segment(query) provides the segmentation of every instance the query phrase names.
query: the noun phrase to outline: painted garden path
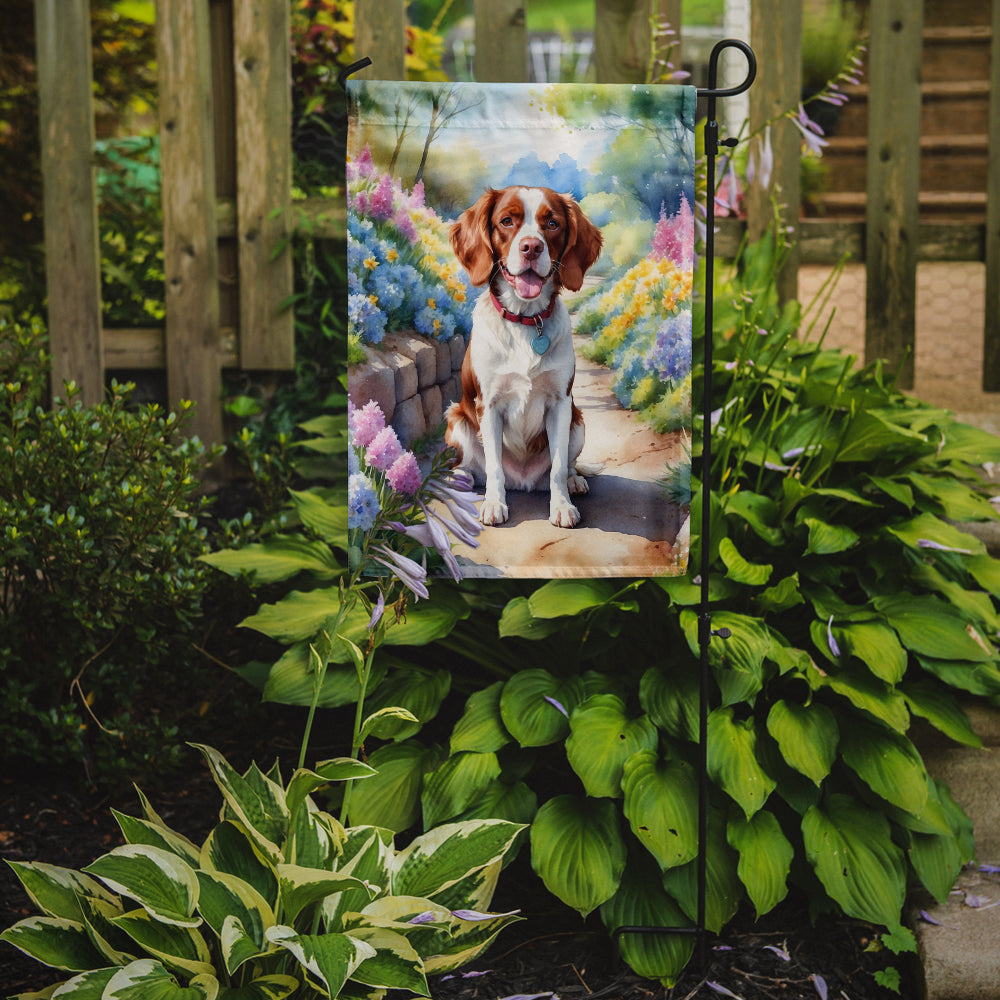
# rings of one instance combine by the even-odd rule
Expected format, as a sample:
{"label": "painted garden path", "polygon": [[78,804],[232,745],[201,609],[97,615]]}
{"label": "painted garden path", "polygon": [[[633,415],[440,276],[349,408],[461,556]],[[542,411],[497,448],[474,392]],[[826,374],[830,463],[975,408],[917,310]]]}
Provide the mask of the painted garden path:
{"label": "painted garden path", "polygon": [[588,338],[576,338],[578,350],[573,396],[585,419],[586,440],[580,463],[600,470],[588,477],[589,493],[573,498],[582,516],[577,528],[557,528],[548,522],[549,492],[508,491],[509,522],[481,530],[477,549],[459,544],[453,549],[467,577],[622,577],[659,575],[682,571],[677,560],[686,560],[688,536],[687,510],[667,502],[657,480],[663,477],[666,464],[683,457],[681,433],[658,434],[619,404],[612,389],[613,372],[580,356],[579,347]]}

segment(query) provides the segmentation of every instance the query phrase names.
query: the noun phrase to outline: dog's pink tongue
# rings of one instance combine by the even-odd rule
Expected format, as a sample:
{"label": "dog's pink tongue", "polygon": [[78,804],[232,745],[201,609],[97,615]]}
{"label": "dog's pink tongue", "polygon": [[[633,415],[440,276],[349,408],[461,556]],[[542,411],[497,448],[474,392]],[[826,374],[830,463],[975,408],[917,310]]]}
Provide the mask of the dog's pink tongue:
{"label": "dog's pink tongue", "polygon": [[541,292],[543,283],[542,278],[531,270],[527,270],[521,274],[513,276],[515,292],[523,299],[531,299],[538,296]]}

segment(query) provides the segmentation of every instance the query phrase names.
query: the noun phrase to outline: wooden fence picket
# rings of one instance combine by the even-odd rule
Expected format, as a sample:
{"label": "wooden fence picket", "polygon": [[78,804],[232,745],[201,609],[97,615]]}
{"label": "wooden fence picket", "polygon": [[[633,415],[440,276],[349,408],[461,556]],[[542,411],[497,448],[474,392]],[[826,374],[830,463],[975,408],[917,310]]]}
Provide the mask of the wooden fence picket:
{"label": "wooden fence picket", "polygon": [[992,0],[992,33],[990,63],[990,86],[987,197],[984,256],[986,263],[985,316],[982,389],[988,392],[1000,391],[1000,0]]}

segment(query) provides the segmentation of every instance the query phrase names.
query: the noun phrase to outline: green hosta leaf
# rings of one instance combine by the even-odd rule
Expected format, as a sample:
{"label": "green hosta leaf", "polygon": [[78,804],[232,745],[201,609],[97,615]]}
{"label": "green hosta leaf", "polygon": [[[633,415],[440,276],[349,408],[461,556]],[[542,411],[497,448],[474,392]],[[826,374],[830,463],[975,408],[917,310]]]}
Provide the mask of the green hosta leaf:
{"label": "green hosta leaf", "polygon": [[97,880],[74,870],[38,862],[7,861],[36,907],[46,915],[80,922],[83,917],[79,897],[89,896],[113,903],[115,899]]}
{"label": "green hosta leaf", "polygon": [[196,929],[162,923],[149,915],[145,910],[138,909],[114,918],[111,922],[123,931],[148,953],[161,961],[171,969],[178,969],[189,975],[212,974],[211,956],[204,938]]}
{"label": "green hosta leaf", "polygon": [[230,821],[224,821],[216,826],[202,846],[200,862],[200,868],[209,872],[219,872],[232,875],[249,884],[273,907],[277,904],[277,877],[272,864],[254,842],[243,825]]}
{"label": "green hosta leaf", "polygon": [[269,860],[276,862],[280,856],[279,845],[287,834],[288,815],[284,792],[280,786],[266,778],[255,782],[238,774],[218,752],[208,746],[193,744],[206,757],[216,783],[228,806],[249,832]]}
{"label": "green hosta leaf", "polygon": [[698,852],[697,782],[690,766],[678,760],[660,760],[652,749],[635,753],[625,763],[622,784],[624,795],[624,813],[635,836],[656,860],[662,870],[688,863]]}
{"label": "green hosta leaf", "polygon": [[910,510],[914,504],[913,490],[903,482],[891,478],[869,475],[864,478],[896,502]]}
{"label": "green hosta leaf", "polygon": [[845,762],[875,793],[905,811],[917,815],[922,812],[927,798],[927,775],[920,756],[909,739],[901,734],[879,727],[856,718],[851,720],[849,737],[841,741],[840,752]]}
{"label": "green hosta leaf", "polygon": [[789,576],[785,577],[775,585],[766,589],[755,597],[756,606],[764,613],[779,613],[806,602],[800,590],[799,574],[797,572]]}
{"label": "green hosta leaf", "polygon": [[352,876],[338,872],[321,870],[280,863],[277,867],[281,897],[283,917],[294,922],[304,908],[320,901],[331,895],[350,889],[368,890],[362,881]]}
{"label": "green hosta leaf", "polygon": [[327,621],[337,616],[341,605],[340,592],[338,587],[327,587],[305,592],[295,590],[276,603],[262,605],[257,613],[243,620],[240,624],[269,636],[284,644],[288,644],[304,640],[311,640],[324,626]]}
{"label": "green hosta leaf", "polygon": [[330,580],[343,572],[328,545],[323,542],[310,541],[302,537],[274,535],[265,542],[249,544],[239,549],[214,552],[201,556],[201,560],[232,576],[249,575],[255,584],[268,584],[289,579],[300,573],[308,573],[320,580]]}
{"label": "green hosta leaf", "polygon": [[[310,706],[317,697],[315,687],[317,678],[311,661],[309,642],[299,642],[290,646],[270,668],[263,683],[262,700],[281,704]],[[340,666],[330,663],[323,676],[316,707],[333,708],[357,702],[360,688],[357,674],[353,666]],[[386,673],[386,657],[376,657],[368,686],[380,684]],[[343,643],[336,643],[334,649],[334,656],[340,655],[335,650],[345,648]]]}
{"label": "green hosta leaf", "polygon": [[862,462],[878,458],[888,450],[895,447],[918,446],[926,444],[926,438],[920,434],[893,423],[870,410],[858,413],[853,419],[841,442],[836,458],[837,462]]}
{"label": "green hosta leaf", "polygon": [[348,526],[347,507],[343,502],[331,503],[315,490],[302,491],[288,490],[296,512],[304,525],[326,542],[346,550]]}
{"label": "green hosta leaf", "polygon": [[455,725],[451,736],[450,747],[452,753],[463,751],[471,751],[484,753],[495,752],[510,742],[511,737],[502,723],[500,707],[500,697],[503,687],[503,681],[498,681],[468,697],[463,715]]}
{"label": "green hosta leaf", "polygon": [[610,800],[580,799],[567,794],[547,800],[538,811],[530,833],[532,866],[552,893],[585,916],[611,897],[617,891],[626,864],[626,848],[620,832],[617,807]]}
{"label": "green hosta leaf", "polygon": [[815,518],[806,517],[804,522],[808,529],[808,542],[805,555],[830,555],[844,552],[856,544],[860,536],[852,529],[845,525],[834,525]]}
{"label": "green hosta leaf", "polygon": [[906,672],[907,654],[893,630],[877,622],[861,622],[847,624],[833,627],[833,632],[842,652],[855,656],[867,665],[873,675],[891,685],[897,684]]}
{"label": "green hosta leaf", "polygon": [[950,738],[963,745],[976,748],[983,746],[982,741],[973,729],[969,718],[950,690],[930,680],[906,682],[900,688],[911,712],[925,719]]}
{"label": "green hosta leaf", "polygon": [[[737,857],[726,841],[726,828],[722,815],[712,811],[708,820],[706,852],[706,891],[705,926],[714,933],[719,933],[724,925],[732,918],[744,896],[744,890],[737,873]],[[666,890],[679,904],[686,915],[692,920],[697,920],[698,902],[698,861],[694,860],[682,866],[670,869],[663,873],[662,881]]]}
{"label": "green hosta leaf", "polygon": [[[655,866],[638,857],[630,858],[618,889],[612,897],[600,906],[600,914],[606,928],[612,933],[620,927],[689,927],[690,922],[678,905],[662,888]],[[638,975],[659,981],[668,987],[672,986],[691,958],[694,946],[694,935],[670,934],[647,934],[625,933],[619,939],[620,955]]]}
{"label": "green hosta leaf", "polygon": [[777,784],[765,771],[758,762],[756,754],[757,737],[753,718],[741,722],[733,719],[733,708],[720,708],[711,712],[708,721],[708,772],[713,781],[742,807],[747,819],[760,809]]}
{"label": "green hosta leaf", "polygon": [[386,989],[403,989],[424,997],[430,997],[421,957],[403,935],[385,928],[360,926],[351,930],[351,936],[372,946],[377,954],[367,959],[350,975],[352,979],[368,986]]}
{"label": "green hosta leaf", "polygon": [[112,812],[127,842],[131,844],[143,844],[166,850],[176,855],[193,867],[197,865],[200,851],[188,838],[160,824],[126,815],[113,809]]}
{"label": "green hosta leaf", "polygon": [[886,530],[911,548],[920,549],[926,547],[920,543],[929,542],[947,549],[952,549],[972,555],[984,555],[986,550],[983,542],[969,534],[928,513],[923,513],[905,522],[888,526]]}
{"label": "green hosta leaf", "polygon": [[730,538],[724,536],[719,543],[719,554],[727,569],[727,576],[735,582],[750,586],[762,586],[768,582],[773,570],[773,564],[754,564],[747,561],[740,553]]}
{"label": "green hosta leaf", "polygon": [[621,796],[622,771],[626,760],[636,751],[656,749],[658,734],[655,724],[646,715],[630,720],[626,714],[624,701],[613,695],[593,695],[574,710],[570,722],[571,734],[566,743],[566,753],[570,765],[581,780],[588,796],[616,798]]}
{"label": "green hosta leaf", "polygon": [[394,670],[374,691],[365,704],[370,712],[388,708],[400,708],[410,711],[417,721],[410,722],[399,721],[391,725],[383,724],[380,738],[406,739],[416,734],[422,725],[435,717],[444,698],[450,689],[452,675],[447,671],[416,668]]}
{"label": "green hosta leaf", "polygon": [[88,866],[85,871],[98,877],[113,891],[136,901],[154,918],[165,923],[182,927],[195,927],[202,921],[195,913],[199,892],[198,880],[191,866],[171,852],[141,844],[129,844],[114,849]]}
{"label": "green hosta leaf", "polygon": [[528,599],[524,597],[517,597],[508,602],[501,615],[498,627],[499,638],[517,637],[533,640],[540,640],[559,631],[564,628],[564,623],[554,619],[537,618],[532,615]]}
{"label": "green hosta leaf", "polygon": [[778,699],[773,705],[767,718],[767,729],[778,744],[783,758],[791,767],[810,778],[817,787],[831,771],[836,755],[839,733],[834,713],[827,707],[817,702],[804,706]]}
{"label": "green hosta leaf", "polygon": [[108,983],[102,996],[102,1000],[216,1000],[219,994],[219,982],[210,974],[198,975],[185,987],[180,986],[175,978],[156,960],[143,959],[134,962],[122,969],[118,970]]}
{"label": "green hosta leaf", "polygon": [[527,825],[531,823],[537,811],[538,806],[536,794],[523,782],[508,784],[501,779],[490,783],[472,803],[457,819],[462,820],[496,818],[515,823]]}
{"label": "green hosta leaf", "polygon": [[500,700],[501,715],[504,726],[522,746],[544,746],[565,738],[569,730],[569,716],[584,697],[583,683],[579,677],[560,679],[541,669],[529,669],[516,674],[505,683]]}
{"label": "green hosta leaf", "polygon": [[534,618],[548,619],[576,615],[580,613],[605,604],[613,597],[617,590],[612,582],[604,580],[552,580],[537,589],[528,599],[529,608]]}
{"label": "green hosta leaf", "polygon": [[983,662],[997,658],[995,652],[972,624],[946,604],[931,596],[892,595],[876,597],[874,601],[876,608],[884,614],[889,623],[898,633],[903,645],[918,654],[944,660],[968,660],[974,662]]}
{"label": "green hosta leaf", "polygon": [[[763,685],[763,665],[771,646],[770,634],[762,622],[749,616],[727,612],[717,612],[712,615],[712,630],[729,629],[731,634],[728,638],[714,637],[709,645],[708,657],[723,695],[723,703],[728,706],[742,701],[751,701]],[[679,618],[693,656],[700,656],[698,636],[698,617],[693,611],[683,611]]]}
{"label": "green hosta leaf", "polygon": [[755,908],[758,919],[779,903],[788,893],[787,881],[795,851],[786,837],[773,813],[762,809],[748,820],[740,816],[731,820],[727,828],[727,841],[739,854],[737,872]]}
{"label": "green hosta leaf", "polygon": [[425,828],[429,828],[456,817],[471,805],[500,774],[501,768],[494,753],[463,752],[451,756],[435,771],[426,776],[421,800]]}
{"label": "green hosta leaf", "polygon": [[699,680],[695,669],[685,669],[685,664],[675,664],[669,674],[657,667],[649,668],[641,678],[639,692],[639,704],[657,726],[676,739],[692,741],[697,741],[699,728]]}
{"label": "green hosta leaf", "polygon": [[1000,597],[1000,560],[987,554],[964,559],[964,565],[979,585],[995,597]]}
{"label": "green hosta leaf", "polygon": [[219,993],[218,1000],[284,1000],[292,995],[299,986],[299,980],[287,975],[274,974],[260,977],[245,985],[238,987],[223,988]]}
{"label": "green hosta leaf", "polygon": [[910,834],[909,858],[912,865],[925,888],[942,904],[946,902],[965,860],[957,838],[951,834],[928,834],[915,832]]}
{"label": "green hosta leaf", "polygon": [[352,825],[368,825],[385,828],[400,833],[414,824],[420,816],[420,799],[425,773],[437,765],[439,758],[437,752],[413,740],[381,747],[369,756],[369,763],[378,771],[376,775],[353,788],[350,803],[350,819]]}
{"label": "green hosta leaf", "polygon": [[980,428],[950,420],[943,435],[943,441],[937,454],[938,461],[959,461],[974,466],[978,466],[985,462],[1000,462],[1000,448],[996,435]]}
{"label": "green hosta leaf", "polygon": [[378,739],[387,740],[395,737],[406,738],[403,734],[411,735],[419,730],[422,725],[421,720],[408,709],[394,706],[379,709],[365,718],[359,734],[360,740],[365,740],[371,735]]}
{"label": "green hosta leaf", "polygon": [[906,478],[919,492],[939,506],[945,517],[952,521],[994,520],[996,513],[987,499],[953,477],[945,476],[927,476],[917,473],[909,473]]}
{"label": "green hosta leaf", "polygon": [[322,985],[330,996],[337,997],[345,983],[365,960],[375,957],[375,949],[367,943],[343,933],[335,933],[319,935],[299,935],[289,926],[278,925],[267,930],[267,937],[270,942],[289,951],[314,980]]}
{"label": "green hosta leaf", "polygon": [[956,661],[940,660],[930,657],[918,656],[917,659],[923,670],[942,681],[948,686],[963,690],[975,695],[988,696],[1000,695],[1000,670],[995,664],[986,662],[978,663],[967,661]]}
{"label": "green hosta leaf", "polygon": [[756,534],[771,547],[779,547],[784,540],[779,507],[771,498],[763,495],[742,489],[725,499],[725,509],[727,516],[736,516],[749,525]]}
{"label": "green hosta leaf", "polygon": [[846,699],[856,707],[868,712],[899,732],[905,732],[909,725],[909,714],[901,694],[883,682],[872,676],[868,670],[843,667],[830,674],[823,674],[813,666],[807,673],[807,678],[814,690],[825,687]]}
{"label": "green hosta leaf", "polygon": [[930,591],[939,595],[957,611],[986,631],[987,634],[996,635],[1000,630],[1000,620],[991,595],[982,591],[969,589],[966,584],[960,584],[948,579],[927,561],[913,568],[911,573],[912,589]]}
{"label": "green hosta leaf", "polygon": [[905,894],[905,867],[902,852],[892,841],[889,823],[882,814],[843,794],[832,794],[822,803],[810,808],[803,819],[802,828],[807,858],[827,892],[841,907],[848,916],[887,926],[898,924]]}
{"label": "green hosta leaf", "polygon": [[45,965],[59,969],[76,972],[103,966],[106,962],[92,944],[83,923],[63,918],[35,916],[20,921],[0,933],[0,940],[7,942]]}
{"label": "green hosta leaf", "polygon": [[499,862],[510,848],[522,827],[502,820],[479,820],[442,825],[419,836],[406,848],[396,855],[392,877],[392,893],[419,896],[434,899],[446,889],[478,871]]}
{"label": "green hosta leaf", "polygon": [[[199,911],[213,931],[225,944],[224,929],[228,919],[239,923],[237,939],[249,939],[252,949],[250,955],[240,954],[236,957],[233,947],[225,948],[227,971],[232,975],[243,961],[260,953],[265,950],[264,930],[275,923],[275,917],[270,905],[251,885],[233,876],[222,873],[198,871],[198,878],[200,886]],[[228,937],[232,938],[234,931],[230,929]]]}

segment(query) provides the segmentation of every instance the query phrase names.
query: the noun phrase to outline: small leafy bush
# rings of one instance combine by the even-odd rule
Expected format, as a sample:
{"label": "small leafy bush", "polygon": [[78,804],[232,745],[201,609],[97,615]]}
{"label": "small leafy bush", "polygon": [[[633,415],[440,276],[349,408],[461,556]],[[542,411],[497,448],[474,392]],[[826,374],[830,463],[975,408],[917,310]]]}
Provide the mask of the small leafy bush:
{"label": "small leafy bush", "polygon": [[367,779],[373,769],[349,757],[298,769],[285,786],[276,766],[265,774],[255,765],[241,775],[215,750],[201,746],[225,804],[219,822],[200,846],[167,826],[141,794],[143,819],[114,813],[127,841],[79,872],[47,864],[14,862],[11,866],[42,915],[26,918],[3,932],[0,938],[54,969],[76,974],[59,986],[59,996],[119,1000],[131,997],[189,997],[193,1000],[279,1000],[286,997],[381,998],[389,988],[429,997],[427,974],[450,971],[474,959],[517,914],[487,913],[503,860],[522,828],[502,821],[448,824],[398,850],[388,830],[367,826],[345,827],[315,804],[311,795],[331,782]]}
{"label": "small leafy bush", "polygon": [[[1,324],[0,449],[0,666],[3,677],[0,716],[0,739],[6,759],[62,764],[83,758],[94,770],[122,768],[144,756],[172,751],[177,737],[168,719],[157,714],[150,680],[165,682],[190,664],[189,639],[195,629],[208,576],[197,558],[207,550],[206,531],[197,521],[205,502],[195,499],[199,475],[209,456],[204,446],[185,434],[187,406],[177,416],[154,407],[130,408],[130,386],[113,385],[105,403],[83,407],[74,386],[67,386],[67,398],[48,410],[39,405],[46,388],[40,325]],[[147,698],[139,719],[137,698],[145,689]]]}

